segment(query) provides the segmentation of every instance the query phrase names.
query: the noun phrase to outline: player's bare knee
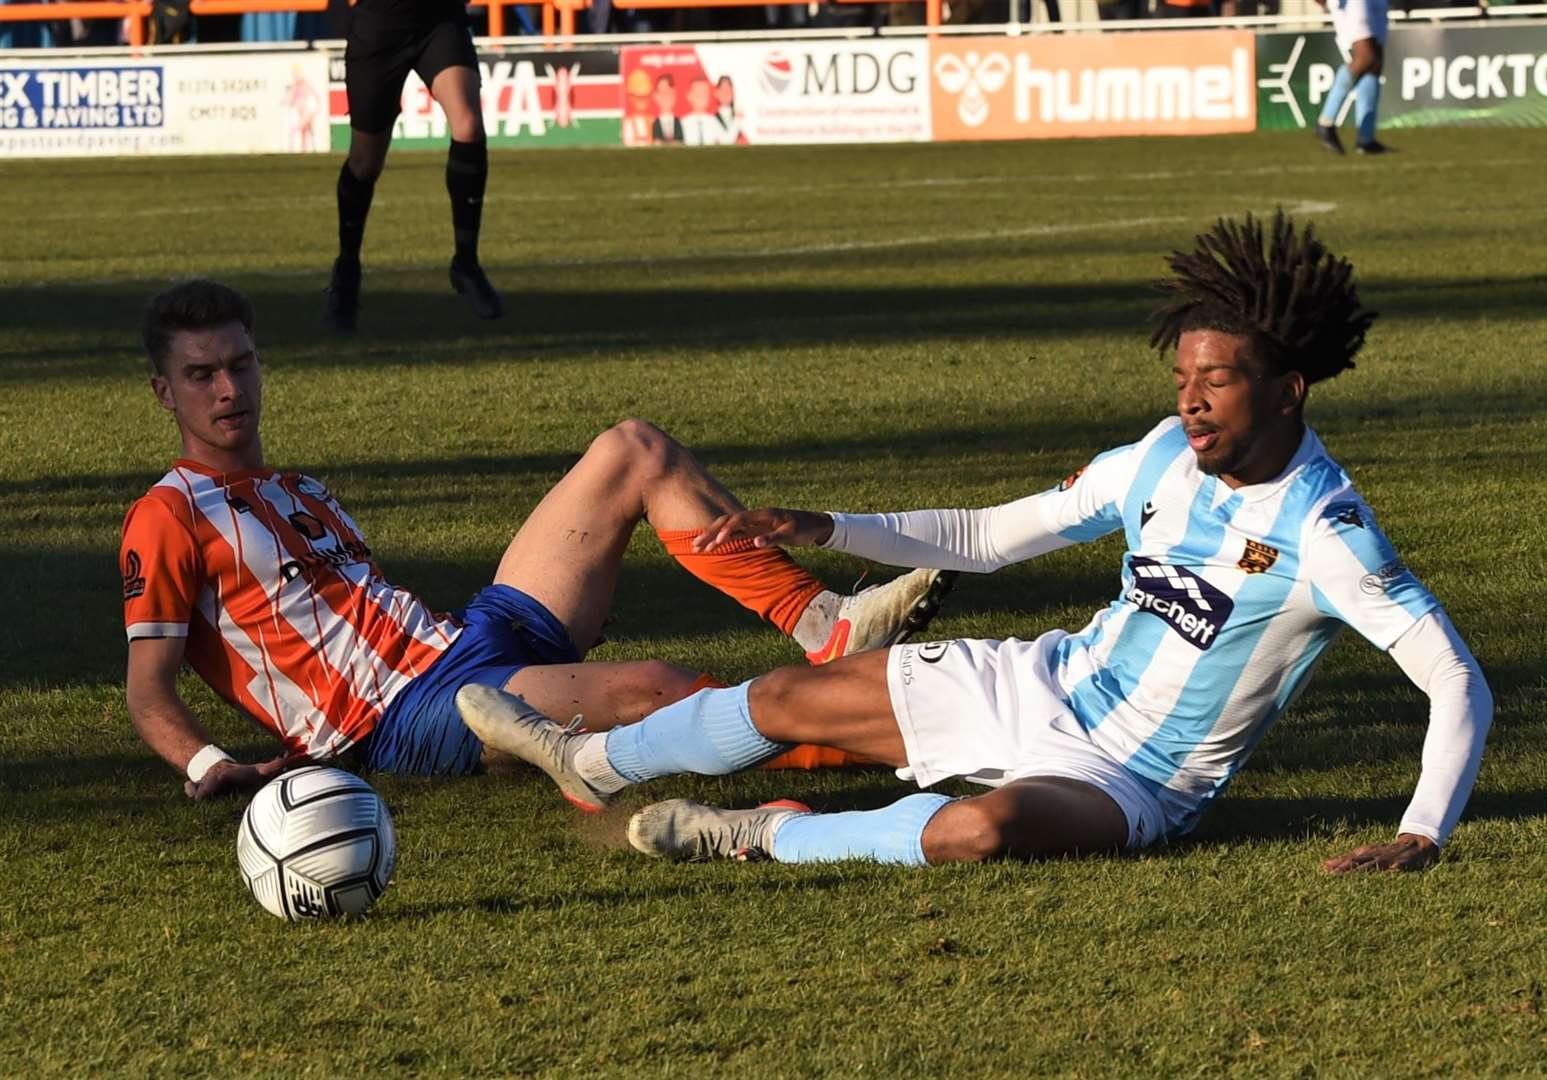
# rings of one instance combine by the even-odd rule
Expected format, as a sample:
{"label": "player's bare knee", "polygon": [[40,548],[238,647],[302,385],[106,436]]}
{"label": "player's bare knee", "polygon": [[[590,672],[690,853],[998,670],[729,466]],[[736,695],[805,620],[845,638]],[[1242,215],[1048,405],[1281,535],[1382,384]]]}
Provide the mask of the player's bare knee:
{"label": "player's bare knee", "polygon": [[621,467],[643,479],[658,477],[667,473],[674,467],[682,452],[680,445],[657,426],[645,420],[632,418],[621,421],[597,438],[592,445],[613,460]]}
{"label": "player's bare knee", "polygon": [[484,126],[481,114],[475,110],[463,113],[447,122],[451,137],[455,142],[468,143],[484,142],[486,138]]}
{"label": "player's bare knee", "polygon": [[923,839],[926,856],[931,863],[956,862],[981,862],[1000,858],[1007,854],[1010,844],[1010,831],[1003,816],[978,799],[960,799],[942,808],[927,826]]}
{"label": "player's bare knee", "polygon": [[777,669],[754,680],[748,690],[748,704],[753,726],[766,737],[778,741],[798,742],[808,740],[800,726],[803,717],[812,711],[807,700],[813,674],[822,670],[803,666],[790,666]]}
{"label": "player's bare knee", "polygon": [[653,660],[639,663],[633,667],[634,677],[629,689],[641,717],[667,705],[685,698],[701,676],[698,672],[663,661]]}

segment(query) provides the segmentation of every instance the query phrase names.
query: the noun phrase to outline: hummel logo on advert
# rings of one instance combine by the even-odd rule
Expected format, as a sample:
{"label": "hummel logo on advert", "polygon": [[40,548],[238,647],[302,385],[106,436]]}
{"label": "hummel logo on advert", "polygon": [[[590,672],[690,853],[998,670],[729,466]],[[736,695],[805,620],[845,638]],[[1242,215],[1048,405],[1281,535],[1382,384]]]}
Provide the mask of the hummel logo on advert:
{"label": "hummel logo on advert", "polygon": [[1141,510],[1141,531],[1153,517],[1157,513],[1157,509],[1151,501],[1146,501]]}
{"label": "hummel logo on advert", "polygon": [[1125,597],[1140,609],[1164,619],[1188,643],[1201,650],[1209,649],[1233,611],[1233,601],[1211,584],[1185,569],[1140,556],[1130,556],[1133,581]]}

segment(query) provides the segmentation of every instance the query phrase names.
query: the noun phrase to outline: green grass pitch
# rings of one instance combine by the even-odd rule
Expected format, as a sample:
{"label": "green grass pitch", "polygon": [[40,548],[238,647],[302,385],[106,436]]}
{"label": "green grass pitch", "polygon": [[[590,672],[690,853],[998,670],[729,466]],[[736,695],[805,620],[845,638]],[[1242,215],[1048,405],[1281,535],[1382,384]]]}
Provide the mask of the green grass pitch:
{"label": "green grass pitch", "polygon": [[[1304,134],[1194,140],[681,152],[497,153],[485,226],[485,259],[513,308],[503,322],[478,324],[446,286],[449,228],[439,155],[400,154],[389,163],[369,228],[363,333],[343,342],[320,333],[322,291],[334,241],[334,158],[0,163],[6,200],[0,273],[0,1074],[530,1074],[603,1076],[1342,1075],[1538,1074],[1547,1069],[1547,618],[1547,201],[1547,134],[1519,129],[1406,132],[1388,160],[1327,159]],[[485,583],[510,532],[596,431],[625,416],[649,417],[686,441],[749,502],[866,510],[1004,501],[1052,483],[1102,449],[1135,438],[1172,407],[1166,366],[1144,347],[1160,257],[1220,214],[1298,207],[1357,265],[1366,299],[1383,313],[1357,369],[1312,393],[1308,418],[1363,489],[1404,557],[1446,604],[1492,679],[1498,711],[1476,796],[1442,863],[1423,875],[1330,878],[1318,861],[1391,833],[1416,780],[1427,705],[1390,661],[1350,635],[1189,843],[1137,857],[940,869],[650,864],[619,847],[623,816],[647,800],[684,794],[743,805],[786,793],[828,808],[880,805],[905,791],[886,772],[684,779],[632,792],[600,826],[581,822],[535,773],[444,781],[378,778],[402,837],[396,883],[365,920],[292,927],[264,914],[242,889],[233,856],[239,801],[193,805],[133,735],[124,709],[116,544],[123,509],[166,469],[175,433],[148,393],[135,342],[137,311],[149,291],[177,276],[215,274],[253,293],[268,381],[266,447],[272,462],[324,478],[362,524],[389,575],[447,609]],[[662,657],[738,679],[798,658],[792,646],[680,572],[646,533],[630,549],[605,658]],[[1118,539],[959,584],[937,636],[1011,636],[1082,625],[1116,586]],[[269,744],[188,677],[183,687],[222,741],[252,760]],[[853,583],[862,566],[824,552],[802,557],[837,586]]]}

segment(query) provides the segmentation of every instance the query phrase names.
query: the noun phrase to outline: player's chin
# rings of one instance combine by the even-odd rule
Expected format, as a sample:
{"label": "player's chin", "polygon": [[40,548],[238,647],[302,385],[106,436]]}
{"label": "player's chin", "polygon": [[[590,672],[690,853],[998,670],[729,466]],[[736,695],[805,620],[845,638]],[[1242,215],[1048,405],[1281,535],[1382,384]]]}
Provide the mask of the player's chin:
{"label": "player's chin", "polygon": [[1208,452],[1194,452],[1199,470],[1207,475],[1216,476],[1226,471],[1230,463],[1230,456],[1220,452],[1216,449]]}
{"label": "player's chin", "polygon": [[1194,450],[1197,465],[1200,471],[1207,475],[1216,476],[1230,472],[1239,464],[1243,454],[1235,443],[1221,438],[1207,450]]}

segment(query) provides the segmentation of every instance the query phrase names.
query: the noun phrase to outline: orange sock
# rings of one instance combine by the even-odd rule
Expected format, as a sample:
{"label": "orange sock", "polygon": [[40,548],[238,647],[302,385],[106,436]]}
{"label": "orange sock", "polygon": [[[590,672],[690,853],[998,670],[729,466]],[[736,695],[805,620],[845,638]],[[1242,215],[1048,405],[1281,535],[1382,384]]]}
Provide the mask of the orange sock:
{"label": "orange sock", "polygon": [[750,540],[737,540],[711,553],[694,553],[691,542],[704,530],[680,531],[658,531],[657,535],[665,548],[689,573],[753,611],[789,636],[812,599],[825,590],[824,586],[779,548],[755,548]]}
{"label": "orange sock", "polygon": [[757,766],[762,769],[812,769],[850,767],[877,764],[869,758],[839,749],[811,744],[799,744],[782,754]]}
{"label": "orange sock", "polygon": [[[838,749],[810,744],[797,744],[787,751],[757,766],[763,769],[809,769],[847,767],[875,764],[871,759]],[[688,696],[701,690],[711,688],[722,688],[726,685],[708,674],[700,674],[690,687]]]}
{"label": "orange sock", "polygon": [[707,674],[700,674],[690,686],[685,697],[705,689],[718,688],[727,688],[726,684]]}

